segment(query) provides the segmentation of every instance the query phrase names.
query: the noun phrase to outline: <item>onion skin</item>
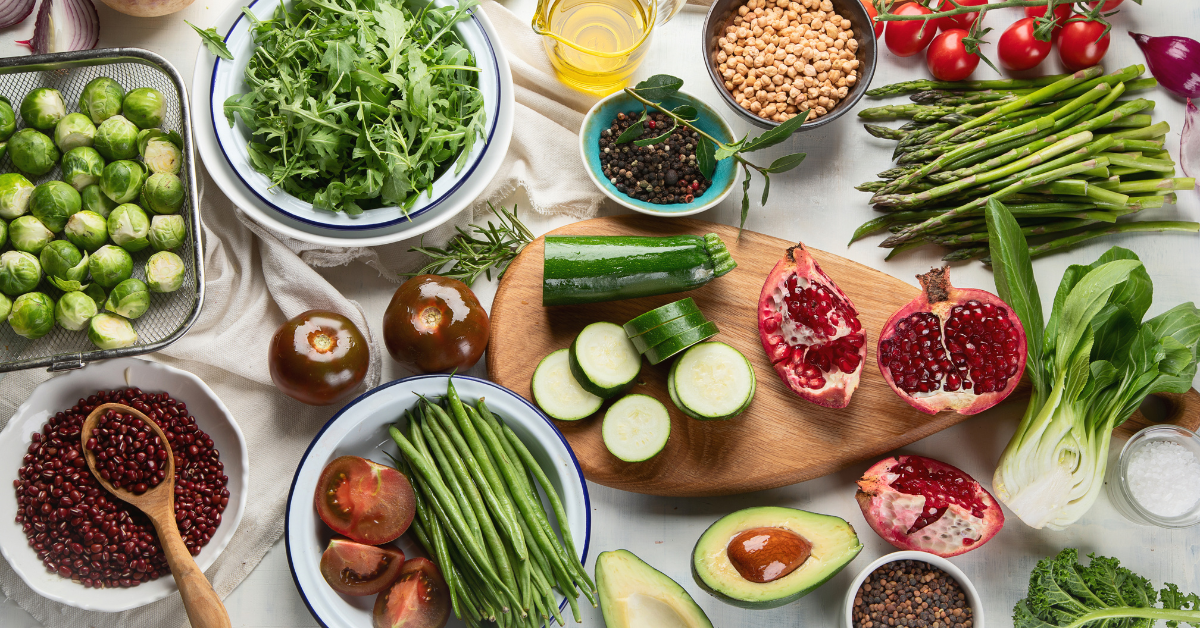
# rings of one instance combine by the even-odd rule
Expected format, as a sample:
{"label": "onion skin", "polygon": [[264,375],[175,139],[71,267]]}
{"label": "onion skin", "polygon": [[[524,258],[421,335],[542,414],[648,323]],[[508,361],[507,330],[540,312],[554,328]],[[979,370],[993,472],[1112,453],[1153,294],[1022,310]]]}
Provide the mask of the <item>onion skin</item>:
{"label": "onion skin", "polygon": [[106,5],[118,12],[137,17],[155,17],[175,13],[192,4],[193,0],[102,0]]}
{"label": "onion skin", "polygon": [[11,27],[24,21],[32,13],[37,0],[8,0],[7,6],[0,10],[0,29]]}
{"label": "onion skin", "polygon": [[1151,72],[1163,87],[1185,98],[1200,98],[1200,42],[1187,37],[1174,36],[1152,37],[1142,34],[1130,32],[1131,36],[1141,49]]}

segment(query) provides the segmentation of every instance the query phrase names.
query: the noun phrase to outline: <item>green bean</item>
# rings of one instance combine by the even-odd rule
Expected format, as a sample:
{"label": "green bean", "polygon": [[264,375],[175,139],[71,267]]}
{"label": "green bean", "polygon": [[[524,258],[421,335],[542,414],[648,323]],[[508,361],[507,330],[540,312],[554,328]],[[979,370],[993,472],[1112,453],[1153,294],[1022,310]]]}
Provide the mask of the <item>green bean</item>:
{"label": "green bean", "polygon": [[441,476],[446,483],[451,493],[457,500],[457,506],[466,521],[468,529],[475,533],[475,540],[481,544],[485,541],[480,533],[480,523],[474,510],[466,499],[466,491],[449,466],[443,464],[431,449],[433,442],[432,438],[427,441],[422,432],[424,420],[419,419],[423,414],[419,406],[416,415],[409,415],[409,439],[424,456],[438,467],[442,467]]}

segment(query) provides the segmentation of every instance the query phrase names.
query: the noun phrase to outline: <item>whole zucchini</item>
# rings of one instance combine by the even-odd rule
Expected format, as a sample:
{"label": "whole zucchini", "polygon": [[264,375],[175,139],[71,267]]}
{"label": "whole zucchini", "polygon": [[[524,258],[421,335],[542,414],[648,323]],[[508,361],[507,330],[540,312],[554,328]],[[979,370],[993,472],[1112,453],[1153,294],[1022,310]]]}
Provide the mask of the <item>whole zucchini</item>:
{"label": "whole zucchini", "polygon": [[546,236],[545,241],[543,304],[547,306],[601,302],[688,291],[697,288],[735,268],[736,264],[718,235],[711,233],[704,236],[684,235],[659,237],[637,236]]}

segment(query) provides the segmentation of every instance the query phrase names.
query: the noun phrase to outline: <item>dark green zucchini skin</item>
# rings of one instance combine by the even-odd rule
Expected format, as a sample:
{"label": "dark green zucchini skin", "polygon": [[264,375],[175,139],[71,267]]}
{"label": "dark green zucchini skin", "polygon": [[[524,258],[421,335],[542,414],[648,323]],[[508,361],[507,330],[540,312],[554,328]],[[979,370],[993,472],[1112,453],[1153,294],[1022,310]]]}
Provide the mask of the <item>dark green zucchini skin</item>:
{"label": "dark green zucchini skin", "polygon": [[656,237],[642,236],[546,236],[545,243],[543,302],[544,306],[593,303],[688,291],[702,286],[713,279],[728,272],[736,266],[721,240],[714,233],[702,237],[690,235]]}

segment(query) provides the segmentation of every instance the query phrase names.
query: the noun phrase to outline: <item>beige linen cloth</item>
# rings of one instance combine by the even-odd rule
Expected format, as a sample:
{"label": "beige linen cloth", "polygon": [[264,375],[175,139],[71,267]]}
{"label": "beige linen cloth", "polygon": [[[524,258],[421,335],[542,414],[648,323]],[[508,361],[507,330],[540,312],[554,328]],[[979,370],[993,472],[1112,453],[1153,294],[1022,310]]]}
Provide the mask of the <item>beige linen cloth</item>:
{"label": "beige linen cloth", "polygon": [[[212,387],[240,422],[250,453],[250,484],[245,512],[234,538],[207,573],[219,595],[228,595],[258,563],[283,532],[286,491],[303,451],[336,408],[307,407],[278,392],[271,383],[265,358],[273,331],[288,318],[313,308],[336,310],[351,318],[369,337],[374,349],[366,387],[380,384],[380,358],[386,354],[377,339],[379,321],[367,321],[359,304],[350,301],[309,266],[342,265],[359,259],[392,278],[397,270],[416,265],[406,252],[414,240],[377,248],[330,249],[279,238],[248,219],[202,173],[201,188],[207,295],[200,319],[184,338],[150,358],[193,373]],[[500,201],[520,186],[525,188],[535,211],[584,218],[595,214],[602,197],[583,171],[577,152],[577,134],[584,114],[595,99],[564,88],[555,77],[541,44],[526,22],[492,0],[485,0],[484,8],[508,54],[517,93],[516,120],[511,147],[499,173],[471,211],[464,212],[456,224],[463,224],[486,211],[485,201]],[[189,625],[177,594],[136,610],[119,613],[86,612],[47,600],[30,590],[5,561],[0,560],[0,589],[47,628],[173,628]],[[4,425],[35,386],[49,377],[37,370],[10,374],[0,381],[0,426]],[[441,243],[453,232],[450,224],[426,236],[429,242]],[[0,487],[0,499],[13,499],[10,488]]]}

